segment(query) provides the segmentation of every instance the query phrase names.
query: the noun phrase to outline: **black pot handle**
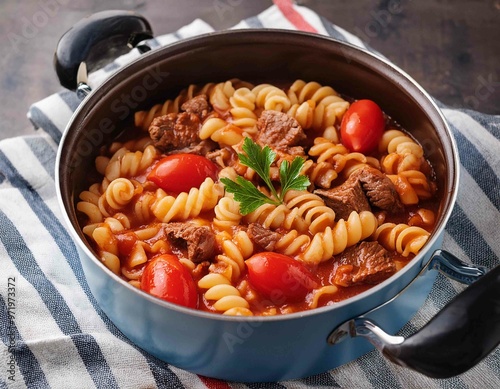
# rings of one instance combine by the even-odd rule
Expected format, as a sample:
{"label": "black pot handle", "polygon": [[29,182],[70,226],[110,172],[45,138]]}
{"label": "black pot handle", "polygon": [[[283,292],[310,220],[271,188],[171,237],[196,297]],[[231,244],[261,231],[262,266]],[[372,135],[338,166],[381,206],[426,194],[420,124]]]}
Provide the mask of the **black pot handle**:
{"label": "black pot handle", "polygon": [[[395,363],[412,369],[433,378],[447,378],[461,374],[474,366],[495,349],[500,342],[500,265],[481,276],[483,269],[464,264],[450,253],[438,249],[430,263],[430,268],[435,268],[447,274],[451,269],[452,278],[466,282],[478,279],[450,302],[420,330],[408,338],[388,335],[373,321],[364,317],[368,313],[345,323],[338,327],[329,335],[328,342],[336,344],[348,335],[352,337],[361,336],[366,338],[389,359]],[[467,276],[461,277],[461,272]]]}
{"label": "black pot handle", "polygon": [[474,366],[495,349],[500,342],[500,266],[497,266],[457,296],[419,331],[399,344],[388,344],[381,350],[383,354],[396,363],[413,369],[433,378],[448,378],[462,373]]}
{"label": "black pot handle", "polygon": [[[143,16],[130,11],[113,10],[99,12],[81,20],[65,33],[58,42],[54,58],[54,66],[61,85],[70,90],[74,90],[78,87],[77,76],[81,64],[84,63],[89,71],[99,67],[134,47],[141,42],[153,37],[151,26]],[[142,51],[146,51],[150,48],[141,46]]]}

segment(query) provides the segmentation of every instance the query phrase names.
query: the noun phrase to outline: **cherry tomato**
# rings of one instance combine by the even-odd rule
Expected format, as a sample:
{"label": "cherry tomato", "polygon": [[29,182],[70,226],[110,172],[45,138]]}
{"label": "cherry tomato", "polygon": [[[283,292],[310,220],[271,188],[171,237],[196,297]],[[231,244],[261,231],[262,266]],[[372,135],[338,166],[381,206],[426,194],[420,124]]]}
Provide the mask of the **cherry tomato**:
{"label": "cherry tomato", "polygon": [[378,143],[382,136],[385,126],[385,120],[381,109],[374,101],[366,100],[359,100],[351,104],[344,116],[341,123],[341,137],[343,145],[353,152],[367,153],[373,150],[377,147]]}
{"label": "cherry tomato", "polygon": [[197,308],[198,302],[198,297],[196,285],[189,271],[181,264],[176,256],[168,254],[164,254],[153,259],[148,263],[143,272],[141,279],[141,289],[157,297],[176,304],[191,308]]}
{"label": "cherry tomato", "polygon": [[193,154],[175,154],[163,158],[157,162],[148,176],[148,179],[152,181],[161,188],[168,192],[172,192],[176,193],[187,192],[192,188],[199,188],[206,178],[210,177],[215,180],[217,176],[217,169],[216,165],[206,158],[202,156]]}
{"label": "cherry tomato", "polygon": [[272,252],[262,252],[252,256],[246,260],[249,282],[257,291],[273,301],[278,301],[282,302],[291,301],[296,301],[304,298],[308,292],[319,286],[314,277],[306,267],[301,263],[287,256]]}

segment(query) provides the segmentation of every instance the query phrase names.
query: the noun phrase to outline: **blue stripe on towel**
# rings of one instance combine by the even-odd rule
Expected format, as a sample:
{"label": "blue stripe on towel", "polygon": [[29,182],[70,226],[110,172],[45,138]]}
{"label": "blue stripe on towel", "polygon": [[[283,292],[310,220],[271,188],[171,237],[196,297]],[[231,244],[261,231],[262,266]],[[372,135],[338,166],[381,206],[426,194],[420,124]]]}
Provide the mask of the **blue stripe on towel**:
{"label": "blue stripe on towel", "polygon": [[299,381],[303,382],[307,386],[317,387],[340,388],[342,387],[337,383],[329,372],[325,372],[320,374],[304,378]]}
{"label": "blue stripe on towel", "polygon": [[462,164],[473,178],[477,184],[497,209],[500,208],[500,193],[498,185],[499,180],[496,172],[491,167],[488,162],[472,143],[453,125],[450,122],[450,127],[452,128],[457,144],[459,151],[460,160]]}
{"label": "blue stripe on towel", "polygon": [[485,362],[488,367],[491,371],[492,371],[493,375],[494,373],[500,382],[500,348],[496,347],[498,348],[490,354],[490,355],[485,358]]}
{"label": "blue stripe on towel", "polygon": [[[66,302],[59,292],[47,278],[39,266],[32,252],[27,246],[17,228],[4,213],[0,210],[0,240],[4,245],[6,250],[20,274],[37,290],[41,299],[51,314],[54,320],[60,329],[65,335],[69,335],[82,332],[76,320]],[[100,381],[105,381],[105,388],[111,388],[118,387],[112,372],[103,355],[99,346],[92,336],[85,334],[80,335],[87,340],[84,344],[78,339],[72,338],[76,348],[97,387]],[[100,361],[97,369],[94,368],[94,360]]]}
{"label": "blue stripe on towel", "polygon": [[335,39],[340,41],[347,42],[347,41],[346,37],[333,26],[331,22],[330,22],[324,17],[320,17],[322,23],[325,29],[329,36]]}
{"label": "blue stripe on towel", "polygon": [[495,137],[500,140],[500,115],[489,115],[466,109],[462,109],[457,111],[463,112],[469,116],[483,127],[489,131]]}
{"label": "blue stripe on towel", "polygon": [[368,380],[374,388],[387,388],[396,389],[401,388],[400,383],[390,366],[388,360],[381,356],[380,352],[374,350],[357,359],[357,363],[365,374]]}
{"label": "blue stripe on towel", "polygon": [[92,294],[86,282],[79,258],[74,244],[69,234],[56,217],[43,201],[38,194],[31,186],[17,171],[11,164],[5,155],[0,150],[0,170],[7,173],[12,185],[20,190],[23,196],[34,212],[39,218],[41,222],[51,235],[65,257],[72,270],[76,276],[80,286],[88,297],[94,309],[101,318],[110,332],[118,338],[131,345],[143,354],[158,385],[167,380],[174,383],[178,387],[182,387],[180,380],[170,369],[166,363],[157,359],[135,345],[129,340],[113,325],[109,319],[100,308]]}
{"label": "blue stripe on towel", "polygon": [[62,131],[65,129],[60,129],[52,123],[52,121],[37,107],[34,104],[30,109],[31,120],[36,124],[37,128],[41,128],[47,132],[51,137],[58,145],[62,136]]}
{"label": "blue stripe on towel", "polygon": [[253,16],[244,20],[249,27],[252,28],[262,28],[264,27],[262,23],[258,17],[257,16]]}
{"label": "blue stripe on towel", "polygon": [[73,113],[76,110],[82,101],[77,96],[75,92],[67,90],[65,90],[58,93],[61,98],[66,104],[70,109]]}
{"label": "blue stripe on towel", "polygon": [[286,389],[286,387],[276,382],[265,382],[261,383],[249,383],[245,385],[252,389]]}
{"label": "blue stripe on towel", "polygon": [[[15,340],[15,346],[8,349],[14,356],[19,371],[23,377],[25,385],[29,388],[50,388],[45,376],[45,375],[36,358],[29,348],[26,346],[15,325],[15,320],[11,321],[8,314],[7,306],[1,294],[0,297],[0,335],[3,343],[8,347],[11,343],[11,335]],[[15,377],[17,382],[20,377]],[[2,368],[7,369],[3,365]]]}
{"label": "blue stripe on towel", "polygon": [[457,377],[453,377],[446,379],[441,379],[437,380],[438,385],[444,389],[467,389],[469,388],[458,375]]}
{"label": "blue stripe on towel", "polygon": [[56,152],[53,148],[45,139],[41,138],[26,137],[24,140],[28,145],[40,163],[53,180],[54,180],[55,171],[55,162]]}
{"label": "blue stripe on towel", "polygon": [[468,218],[459,204],[456,204],[454,208],[449,221],[445,229],[456,242],[460,242],[460,246],[475,265],[487,266],[493,264],[499,264],[499,260],[484,239],[481,233]]}

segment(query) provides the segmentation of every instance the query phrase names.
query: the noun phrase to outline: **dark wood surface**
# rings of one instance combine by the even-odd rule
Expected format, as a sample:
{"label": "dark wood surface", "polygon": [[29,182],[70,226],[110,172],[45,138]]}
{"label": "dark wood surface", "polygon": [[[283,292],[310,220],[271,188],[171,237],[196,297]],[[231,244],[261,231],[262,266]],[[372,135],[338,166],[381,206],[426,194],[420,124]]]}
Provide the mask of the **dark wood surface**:
{"label": "dark wood surface", "polygon": [[[377,1],[359,0],[296,0],[297,4],[308,6],[334,23],[355,34],[413,76],[430,94],[444,103],[454,107],[471,108],[485,113],[500,114],[500,0],[381,0]],[[30,104],[61,89],[54,73],[52,63],[53,54],[58,38],[76,22],[91,13],[107,9],[122,9],[135,10],[148,18],[156,35],[172,32],[196,18],[201,18],[217,29],[229,28],[243,18],[255,15],[272,5],[272,0],[170,0],[166,1],[156,0],[43,0],[18,1],[0,0],[0,37],[2,50],[0,60],[0,138],[35,133],[25,116]]]}

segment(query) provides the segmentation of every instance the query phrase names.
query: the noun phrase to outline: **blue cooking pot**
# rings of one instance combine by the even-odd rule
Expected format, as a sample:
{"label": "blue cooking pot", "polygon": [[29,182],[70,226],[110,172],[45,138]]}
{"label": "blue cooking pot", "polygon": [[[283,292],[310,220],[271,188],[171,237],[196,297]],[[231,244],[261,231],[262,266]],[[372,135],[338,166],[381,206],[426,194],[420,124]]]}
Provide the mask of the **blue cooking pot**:
{"label": "blue cooking pot", "polygon": [[[56,166],[56,179],[58,198],[70,232],[77,245],[88,284],[98,303],[111,320],[132,342],[158,358],[178,367],[203,375],[233,381],[278,381],[317,374],[349,362],[372,349],[374,345],[393,361],[433,377],[448,377],[465,371],[489,353],[500,342],[499,268],[489,272],[462,264],[450,254],[440,250],[445,227],[454,205],[458,186],[459,162],[454,140],[443,116],[428,94],[405,73],[385,60],[359,48],[333,39],[307,33],[273,30],[249,30],[212,33],[150,51],[146,40],[152,36],[150,25],[142,16],[130,12],[108,11],[91,16],[76,25],[60,40],[55,57],[55,65],[62,85],[78,92],[83,101],[71,119],[61,141]],[[348,96],[373,99],[419,141],[436,172],[440,205],[436,227],[425,247],[407,266],[380,284],[354,297],[331,306],[277,317],[228,317],[181,307],[156,298],[133,287],[106,268],[96,256],[81,230],[75,210],[76,195],[87,185],[83,179],[93,168],[93,162],[101,146],[109,144],[132,119],[134,111],[147,108],[176,94],[187,85],[221,81],[238,78],[255,82],[283,82],[299,79],[314,80],[327,85],[333,85]],[[425,300],[436,276],[435,268],[468,284],[478,279],[420,331],[407,339],[387,335],[397,332],[414,314]],[[125,43],[138,47],[142,54],[92,91],[86,82],[87,70],[95,63],[102,66],[103,55],[112,44],[114,56]]]}

